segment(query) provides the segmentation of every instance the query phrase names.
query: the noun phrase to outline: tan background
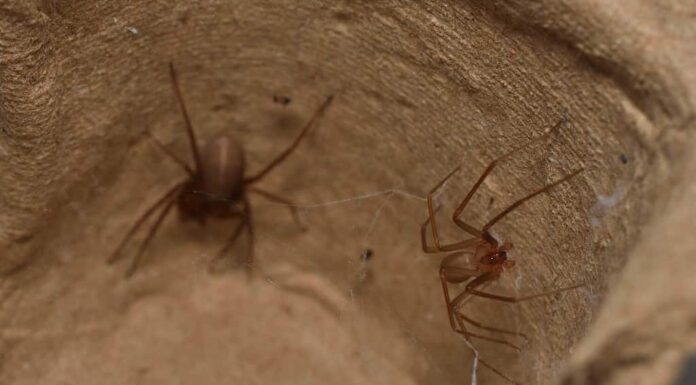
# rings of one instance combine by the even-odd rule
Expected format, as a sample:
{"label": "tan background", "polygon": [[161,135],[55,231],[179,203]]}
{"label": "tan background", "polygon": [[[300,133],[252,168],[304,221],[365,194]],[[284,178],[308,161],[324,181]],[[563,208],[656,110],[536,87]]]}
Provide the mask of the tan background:
{"label": "tan background", "polygon": [[[273,1],[151,2],[144,6],[115,1],[12,1],[0,3],[0,269],[0,383],[23,384],[191,384],[299,384],[330,383],[461,384],[470,382],[471,352],[448,328],[437,276],[438,258],[421,254],[417,232],[426,210],[420,197],[460,161],[465,166],[442,195],[447,214],[491,159],[544,130],[567,111],[572,123],[546,146],[538,146],[495,173],[465,216],[478,224],[520,195],[583,165],[586,173],[522,207],[494,229],[515,244],[516,266],[496,290],[523,294],[585,280],[586,288],[515,306],[477,300],[470,305],[471,314],[493,325],[521,330],[532,337],[519,356],[496,345],[477,342],[481,355],[521,383],[616,384],[670,382],[687,350],[696,348],[694,295],[696,166],[694,127],[696,5],[635,0],[627,2],[545,1],[533,6],[523,2]],[[239,271],[210,275],[206,265],[234,224],[217,222],[204,229],[170,218],[147,253],[145,266],[130,281],[122,278],[126,262],[110,267],[104,263],[134,219],[183,174],[142,135],[148,129],[180,155],[189,151],[165,66],[174,60],[197,132],[201,138],[232,131],[244,145],[253,172],[282,149],[328,93],[337,96],[321,125],[263,185],[308,206],[301,210],[309,231],[299,232],[284,208],[254,200],[258,236],[256,278],[249,283]],[[505,383],[485,369],[479,368],[479,384]],[[375,250],[374,259],[364,266],[358,256],[366,247]],[[287,108],[271,102],[273,94],[293,97]],[[358,199],[384,190],[397,192]]]}

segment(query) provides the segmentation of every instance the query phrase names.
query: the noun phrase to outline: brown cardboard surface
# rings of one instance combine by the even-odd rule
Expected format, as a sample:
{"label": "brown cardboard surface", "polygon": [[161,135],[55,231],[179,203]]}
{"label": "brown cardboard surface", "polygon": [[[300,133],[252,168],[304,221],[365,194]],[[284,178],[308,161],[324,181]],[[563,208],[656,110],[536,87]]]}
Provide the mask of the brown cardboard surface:
{"label": "brown cardboard surface", "polygon": [[[475,340],[479,355],[522,384],[588,384],[669,383],[687,351],[694,349],[694,232],[694,116],[696,8],[683,2],[624,2],[491,2],[249,1],[161,2],[11,1],[0,4],[0,302],[0,383],[227,384],[285,383],[470,384],[472,353],[449,328],[436,269],[441,258],[421,253],[418,229],[426,214],[423,196],[450,170],[462,163],[462,171],[445,187],[441,220],[449,238],[463,237],[446,218],[491,160],[544,131],[567,113],[570,122],[547,143],[529,149],[495,171],[464,216],[478,226],[520,196],[583,166],[583,174],[522,206],[493,229],[514,244],[515,266],[493,291],[524,294],[585,281],[582,289],[515,305],[476,300],[468,306],[472,318],[529,335],[520,355],[498,345]],[[185,174],[146,139],[146,129],[187,160],[189,148],[166,69],[174,61],[195,128],[202,141],[220,133],[233,133],[245,147],[250,172],[256,171],[286,146],[325,97],[335,95],[334,105],[294,155],[262,184],[299,203],[307,231],[299,231],[285,208],[253,198],[257,235],[255,274],[250,282],[240,270],[208,273],[208,264],[235,224],[216,220],[204,228],[169,218],[146,254],[144,265],[131,280],[123,279],[127,258],[112,267],[104,263],[139,214]],[[478,384],[506,383],[501,378],[478,366]],[[292,98],[287,107],[273,102],[273,95]],[[375,255],[363,264],[360,255],[368,247]]]}

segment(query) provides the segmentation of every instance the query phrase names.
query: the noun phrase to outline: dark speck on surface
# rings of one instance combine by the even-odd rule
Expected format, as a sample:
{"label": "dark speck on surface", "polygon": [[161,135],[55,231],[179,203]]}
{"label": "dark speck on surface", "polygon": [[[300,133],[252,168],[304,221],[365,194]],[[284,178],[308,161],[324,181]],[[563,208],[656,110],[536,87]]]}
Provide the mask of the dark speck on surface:
{"label": "dark speck on surface", "polygon": [[362,262],[366,262],[372,258],[373,254],[373,250],[369,248],[367,248],[363,250],[360,256]]}
{"label": "dark speck on surface", "polygon": [[277,95],[273,95],[273,101],[284,106],[287,106],[292,100],[291,98],[287,96]]}

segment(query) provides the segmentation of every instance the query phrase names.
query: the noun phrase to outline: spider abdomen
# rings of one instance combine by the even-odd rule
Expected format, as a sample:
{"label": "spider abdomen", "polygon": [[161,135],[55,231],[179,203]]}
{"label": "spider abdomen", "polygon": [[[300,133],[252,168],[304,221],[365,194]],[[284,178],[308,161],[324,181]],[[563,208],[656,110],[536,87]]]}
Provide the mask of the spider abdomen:
{"label": "spider abdomen", "polygon": [[196,187],[200,189],[203,194],[216,198],[235,200],[241,196],[243,188],[243,182],[245,166],[244,153],[238,142],[228,135],[221,135],[213,138],[207,142],[200,152],[201,156],[200,161],[199,179]]}

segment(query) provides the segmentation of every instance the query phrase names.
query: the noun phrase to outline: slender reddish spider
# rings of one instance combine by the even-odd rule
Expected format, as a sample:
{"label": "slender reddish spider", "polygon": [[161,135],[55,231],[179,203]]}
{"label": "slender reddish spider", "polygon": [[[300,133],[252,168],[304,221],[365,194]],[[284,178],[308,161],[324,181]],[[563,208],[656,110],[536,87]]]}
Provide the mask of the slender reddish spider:
{"label": "slender reddish spider", "polygon": [[[515,261],[508,259],[507,253],[513,246],[508,242],[500,242],[491,235],[490,228],[508,214],[530,199],[568,180],[582,172],[583,168],[578,169],[562,178],[547,185],[516,201],[479,229],[461,220],[460,216],[467,205],[484,180],[499,163],[524,148],[537,141],[546,138],[563,124],[565,120],[561,120],[546,133],[494,160],[490,163],[453,213],[452,220],[461,229],[472,237],[464,240],[445,244],[441,244],[437,224],[433,217],[438,209],[433,208],[432,197],[462,166],[456,167],[427,194],[428,219],[421,225],[421,240],[423,251],[427,253],[451,252],[441,261],[439,272],[449,320],[452,330],[460,334],[470,343],[472,337],[509,346],[519,351],[519,347],[505,340],[469,332],[465,327],[467,323],[486,331],[526,337],[523,333],[487,326],[463,314],[461,308],[464,303],[475,296],[511,303],[515,303],[574,289],[585,285],[579,284],[531,295],[521,296],[505,296],[482,291],[487,285],[499,279],[502,273],[515,265]],[[466,283],[465,289],[451,300],[448,284],[461,284]],[[510,382],[516,383],[487,362],[479,359],[482,364]],[[429,245],[426,238],[428,226],[431,231],[434,245]]]}
{"label": "slender reddish spider", "polygon": [[288,206],[295,220],[299,224],[295,208],[289,200],[254,186],[280,164],[294,151],[310,129],[332,102],[333,97],[329,96],[320,106],[292,143],[274,159],[257,173],[251,176],[245,176],[246,163],[242,146],[231,135],[223,135],[212,138],[200,149],[182,96],[173,64],[171,62],[169,68],[173,87],[183,115],[195,166],[192,168],[153,137],[149,136],[161,150],[183,168],[189,177],[177,183],[138,218],[123,240],[108,260],[109,264],[115,262],[119,257],[123,248],[144,222],[154,213],[161,210],[135,255],[126,273],[127,277],[131,276],[137,269],[144,251],[171,209],[177,204],[181,220],[186,221],[193,220],[204,226],[207,218],[239,218],[240,220],[228,240],[218,254],[218,258],[223,256],[230,250],[246,226],[249,236],[249,247],[247,251],[246,266],[249,270],[253,261],[253,248],[254,230],[251,207],[246,193],[254,193],[272,201]]}

